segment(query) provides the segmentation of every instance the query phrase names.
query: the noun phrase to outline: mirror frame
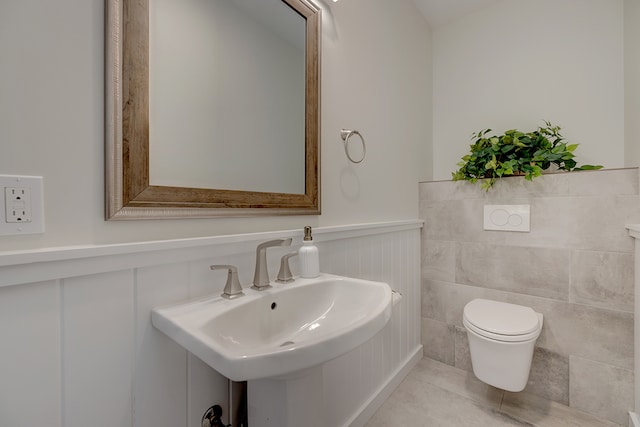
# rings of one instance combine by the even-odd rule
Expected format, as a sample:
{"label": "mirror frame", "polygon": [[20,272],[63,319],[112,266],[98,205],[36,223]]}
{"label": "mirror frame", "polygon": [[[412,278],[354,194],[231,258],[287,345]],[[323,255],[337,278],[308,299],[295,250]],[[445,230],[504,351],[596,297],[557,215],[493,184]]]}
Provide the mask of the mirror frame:
{"label": "mirror frame", "polygon": [[106,220],[230,217],[268,215],[320,215],[320,66],[321,10],[308,0],[282,0],[306,19],[305,158],[305,194],[295,194],[162,186],[149,185],[149,0],[106,0],[105,75],[105,172]]}

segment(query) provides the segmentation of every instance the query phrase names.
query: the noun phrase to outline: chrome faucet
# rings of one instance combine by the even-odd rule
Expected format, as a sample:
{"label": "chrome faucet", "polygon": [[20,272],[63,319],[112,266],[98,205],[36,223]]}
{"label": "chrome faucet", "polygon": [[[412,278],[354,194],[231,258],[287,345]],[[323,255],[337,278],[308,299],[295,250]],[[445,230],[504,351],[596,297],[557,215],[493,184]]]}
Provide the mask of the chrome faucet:
{"label": "chrome faucet", "polygon": [[291,237],[286,239],[278,239],[265,242],[262,243],[257,246],[256,255],[256,263],[253,284],[252,288],[259,291],[267,289],[271,287],[267,266],[266,249],[270,247],[279,246],[290,246],[292,241]]}

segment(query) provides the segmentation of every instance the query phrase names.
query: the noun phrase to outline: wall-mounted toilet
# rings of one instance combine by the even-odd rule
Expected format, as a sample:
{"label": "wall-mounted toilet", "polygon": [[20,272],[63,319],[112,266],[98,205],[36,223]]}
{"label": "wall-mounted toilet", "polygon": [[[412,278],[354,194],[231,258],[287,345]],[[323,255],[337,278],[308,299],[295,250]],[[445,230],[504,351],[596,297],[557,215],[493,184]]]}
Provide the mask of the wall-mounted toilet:
{"label": "wall-mounted toilet", "polygon": [[486,383],[498,388],[514,392],[522,391],[526,385],[528,380],[535,343],[542,330],[543,316],[529,307],[483,299],[475,299],[464,306],[463,323],[467,331],[473,371],[477,378]]}

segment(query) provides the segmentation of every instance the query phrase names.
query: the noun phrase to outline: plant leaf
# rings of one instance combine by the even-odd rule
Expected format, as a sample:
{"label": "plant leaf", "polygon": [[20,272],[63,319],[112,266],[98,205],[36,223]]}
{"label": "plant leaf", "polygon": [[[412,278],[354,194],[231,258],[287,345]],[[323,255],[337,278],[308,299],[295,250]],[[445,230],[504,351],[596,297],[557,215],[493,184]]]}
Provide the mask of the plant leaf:
{"label": "plant leaf", "polygon": [[524,133],[515,129],[510,129],[499,135],[492,134],[490,127],[471,134],[471,139],[476,141],[470,145],[470,150],[457,165],[459,169],[451,174],[454,180],[467,180],[475,183],[481,178],[481,187],[487,191],[492,186],[498,178],[520,172],[524,174],[526,179],[530,181],[541,175],[543,170],[547,169],[553,164],[557,165],[560,170],[591,170],[603,168],[602,166],[586,165],[578,168],[573,153],[579,144],[568,144],[560,132],[561,128],[548,121],[544,121],[544,125],[531,132]]}
{"label": "plant leaf", "polygon": [[601,165],[583,165],[579,167],[574,168],[576,169],[574,170],[596,170],[601,169],[604,167]]}

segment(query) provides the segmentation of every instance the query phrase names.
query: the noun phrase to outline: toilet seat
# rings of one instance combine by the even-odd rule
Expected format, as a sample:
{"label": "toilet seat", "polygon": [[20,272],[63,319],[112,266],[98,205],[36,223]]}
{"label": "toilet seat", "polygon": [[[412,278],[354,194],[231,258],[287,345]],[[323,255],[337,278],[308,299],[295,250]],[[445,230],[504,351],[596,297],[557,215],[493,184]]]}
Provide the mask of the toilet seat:
{"label": "toilet seat", "polygon": [[498,341],[507,342],[520,342],[535,339],[539,336],[542,326],[542,316],[529,307],[501,302],[482,299],[475,299],[467,304],[464,308],[463,317],[463,323],[466,328],[484,337]]}

